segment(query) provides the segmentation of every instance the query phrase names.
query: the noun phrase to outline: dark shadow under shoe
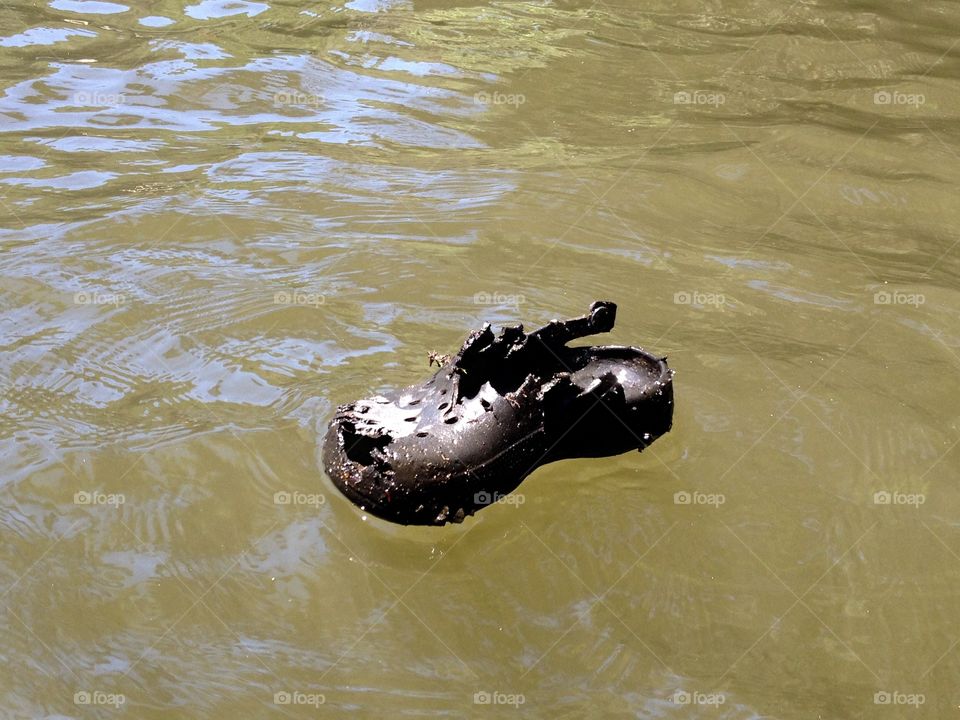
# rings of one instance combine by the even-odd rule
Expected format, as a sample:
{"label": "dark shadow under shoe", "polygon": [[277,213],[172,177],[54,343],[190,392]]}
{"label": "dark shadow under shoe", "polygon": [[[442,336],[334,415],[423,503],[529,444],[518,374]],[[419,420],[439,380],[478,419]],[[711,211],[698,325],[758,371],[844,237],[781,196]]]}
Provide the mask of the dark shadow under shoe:
{"label": "dark shadow under shoe", "polygon": [[586,316],[554,322],[526,335],[521,325],[506,327],[496,336],[488,324],[468,337],[455,357],[437,359],[440,369],[425,383],[340,406],[329,425],[322,452],[326,471],[340,490],[358,506],[376,516],[402,524],[437,525],[460,521],[516,488],[525,477],[542,464],[566,458],[607,456],[644,448],[671,428],[673,407],[672,374],[665,360],[638,348],[622,346],[566,347],[569,340],[613,329],[617,306],[611,302],[595,302]]}

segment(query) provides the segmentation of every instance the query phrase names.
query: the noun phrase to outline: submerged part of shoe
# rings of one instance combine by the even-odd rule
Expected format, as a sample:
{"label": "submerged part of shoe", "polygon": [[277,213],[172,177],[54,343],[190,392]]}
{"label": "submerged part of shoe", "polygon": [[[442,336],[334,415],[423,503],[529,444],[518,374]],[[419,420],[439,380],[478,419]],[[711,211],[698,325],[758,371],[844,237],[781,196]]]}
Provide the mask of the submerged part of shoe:
{"label": "submerged part of shoe", "polygon": [[673,407],[672,374],[664,359],[638,348],[621,346],[566,347],[569,340],[613,329],[617,306],[611,302],[595,302],[586,316],[552,323],[526,335],[521,325],[506,327],[496,336],[488,324],[471,334],[454,357],[440,359],[441,368],[423,384],[340,406],[329,426],[322,452],[326,472],[345,495],[365,511],[400,524],[440,525],[461,520],[515,489],[525,477],[542,464],[565,458],[607,456],[644,448],[671,428]]}

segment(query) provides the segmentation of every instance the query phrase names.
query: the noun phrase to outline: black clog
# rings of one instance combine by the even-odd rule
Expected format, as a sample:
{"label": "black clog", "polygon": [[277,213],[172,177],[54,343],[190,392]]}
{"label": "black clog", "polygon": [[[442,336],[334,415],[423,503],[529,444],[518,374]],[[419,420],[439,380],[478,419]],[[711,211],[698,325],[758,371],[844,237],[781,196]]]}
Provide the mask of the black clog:
{"label": "black clog", "polygon": [[671,428],[673,407],[672,372],[664,359],[632,346],[566,347],[569,340],[613,329],[617,306],[611,302],[595,302],[587,315],[567,321],[555,321],[527,335],[521,325],[506,327],[496,336],[488,324],[468,337],[455,357],[436,359],[441,368],[422,384],[340,406],[329,425],[322,452],[325,469],[340,491],[364,510],[391,522],[432,526],[459,521],[515,489],[525,477],[542,464],[566,458],[607,456],[644,448]]}

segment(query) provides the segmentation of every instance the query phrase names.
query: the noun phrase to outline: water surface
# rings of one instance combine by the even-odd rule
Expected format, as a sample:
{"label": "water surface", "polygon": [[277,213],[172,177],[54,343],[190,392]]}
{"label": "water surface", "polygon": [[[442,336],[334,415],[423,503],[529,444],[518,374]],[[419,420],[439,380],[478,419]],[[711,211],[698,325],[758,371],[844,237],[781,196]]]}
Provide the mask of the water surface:
{"label": "water surface", "polygon": [[[960,703],[960,525],[957,367],[960,354],[958,9],[954,3],[834,3],[422,0],[125,2],[9,2],[0,9],[0,381],[0,493],[3,704],[12,717],[491,717],[943,717]],[[317,464],[318,437],[336,404],[425,377],[428,351],[452,352],[480,322],[537,324],[582,313],[593,299],[616,300],[621,310],[610,340],[666,352],[677,372],[675,429],[643,454],[559,463],[537,470],[514,499],[448,529],[404,529],[364,517],[337,494]]]}

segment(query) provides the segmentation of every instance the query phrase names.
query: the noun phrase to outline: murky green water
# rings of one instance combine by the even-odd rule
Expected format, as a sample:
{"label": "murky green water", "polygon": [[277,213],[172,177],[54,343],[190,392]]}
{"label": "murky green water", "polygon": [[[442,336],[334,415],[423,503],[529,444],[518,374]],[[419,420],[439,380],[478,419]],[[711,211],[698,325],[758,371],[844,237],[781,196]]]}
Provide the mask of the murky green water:
{"label": "murky green water", "polygon": [[[945,717],[960,704],[960,511],[959,355],[960,8],[954,3],[638,3],[631,1],[353,0],[347,3],[52,0],[2,5],[0,128],[0,340],[2,488],[0,695],[5,717],[253,718],[258,717],[826,718]],[[522,484],[518,498],[447,529],[407,529],[364,518],[336,493],[317,465],[318,432],[337,403],[425,377],[428,350],[452,351],[481,321],[537,323],[582,312],[598,297],[621,305],[613,340],[667,352],[677,372],[675,429],[644,454],[547,465]],[[296,493],[297,504],[275,503],[275,493]]]}

